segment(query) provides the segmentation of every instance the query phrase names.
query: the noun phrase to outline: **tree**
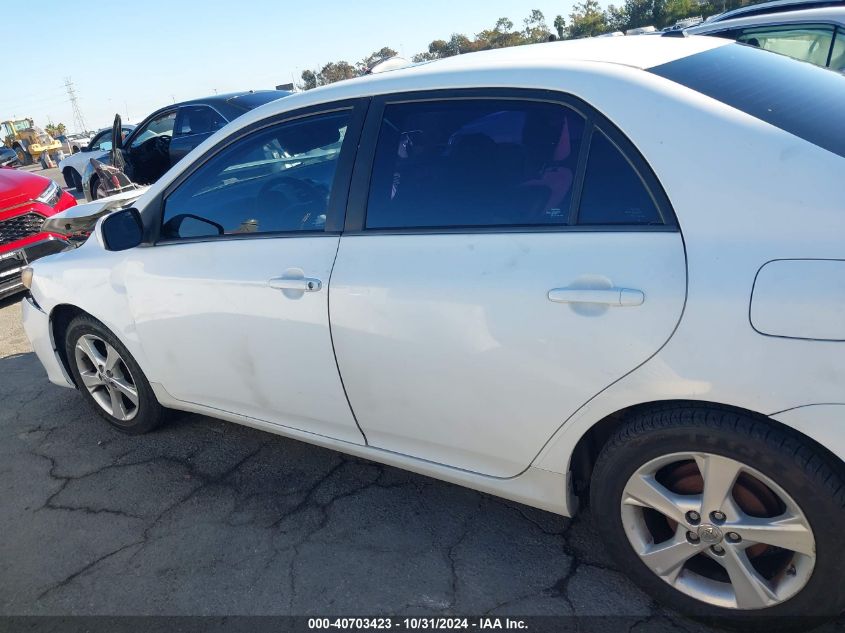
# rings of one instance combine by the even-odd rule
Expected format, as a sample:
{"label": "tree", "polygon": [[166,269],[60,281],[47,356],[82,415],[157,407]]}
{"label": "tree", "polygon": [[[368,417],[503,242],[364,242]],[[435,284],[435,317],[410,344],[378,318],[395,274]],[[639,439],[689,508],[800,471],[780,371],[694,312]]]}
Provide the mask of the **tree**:
{"label": "tree", "polygon": [[66,131],[66,127],[64,123],[53,124],[51,123],[45,126],[45,130],[51,137],[55,137],[60,135],[64,135]]}
{"label": "tree", "polygon": [[554,26],[556,30],[559,39],[564,39],[566,32],[566,23],[565,18],[561,15],[557,15],[554,21]]}
{"label": "tree", "polygon": [[576,3],[569,17],[569,27],[567,31],[568,37],[572,39],[595,36],[607,32],[608,27],[606,14],[602,10],[597,0],[584,0],[580,3]]}
{"label": "tree", "polygon": [[524,21],[524,29],[525,43],[537,43],[549,41],[548,40],[551,33],[546,23],[544,14],[539,9],[534,9]]}
{"label": "tree", "polygon": [[299,87],[303,90],[309,90],[317,87],[318,81],[316,73],[312,70],[306,70],[301,73],[302,83]]}
{"label": "tree", "polygon": [[366,57],[361,61],[356,64],[356,68],[359,74],[364,74],[377,64],[382,61],[398,55],[397,51],[389,47],[385,46]]}

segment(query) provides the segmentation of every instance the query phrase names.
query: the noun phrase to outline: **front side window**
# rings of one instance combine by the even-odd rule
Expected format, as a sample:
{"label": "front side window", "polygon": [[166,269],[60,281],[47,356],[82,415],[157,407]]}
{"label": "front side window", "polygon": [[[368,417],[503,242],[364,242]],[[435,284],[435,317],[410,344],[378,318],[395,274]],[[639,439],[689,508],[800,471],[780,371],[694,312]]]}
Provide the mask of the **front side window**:
{"label": "front side window", "polygon": [[165,239],[193,238],[235,234],[313,231],[323,231],[336,170],[351,111],[342,111],[312,116],[282,123],[240,139],[213,157],[184,181],[165,201],[161,237]]}
{"label": "front side window", "polygon": [[172,137],[175,123],[176,113],[175,110],[163,114],[149,122],[134,139],[131,144],[133,148],[137,147],[149,139],[160,136]]}
{"label": "front side window", "polygon": [[210,134],[220,129],[228,123],[215,109],[202,105],[197,106],[186,106],[181,109],[176,135],[181,136],[200,134]]}
{"label": "front side window", "polygon": [[746,29],[741,32],[737,38],[738,42],[747,44],[821,66],[827,66],[828,58],[833,38],[833,31],[832,27],[794,25],[790,26],[762,27]]}
{"label": "front side window", "polygon": [[581,114],[560,103],[507,99],[456,99],[452,100],[386,104],[374,161],[365,226],[371,229],[502,226],[566,225],[569,221],[574,183],[585,121]]}
{"label": "front side window", "polygon": [[830,69],[845,73],[845,30],[839,28],[836,32],[834,43],[832,48],[830,61],[829,65]]}
{"label": "front side window", "polygon": [[112,143],[111,138],[112,134],[112,130],[105,130],[96,135],[88,146],[88,151],[106,151],[111,149]]}

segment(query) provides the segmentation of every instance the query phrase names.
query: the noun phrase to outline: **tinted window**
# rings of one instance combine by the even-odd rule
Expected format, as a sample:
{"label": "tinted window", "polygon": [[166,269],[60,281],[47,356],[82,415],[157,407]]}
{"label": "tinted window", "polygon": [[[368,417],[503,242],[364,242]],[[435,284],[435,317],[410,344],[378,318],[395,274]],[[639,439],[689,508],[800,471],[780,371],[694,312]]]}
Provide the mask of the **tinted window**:
{"label": "tinted window", "polygon": [[602,131],[596,130],[592,136],[577,223],[584,225],[629,225],[662,224],[658,210],[639,175],[631,164],[611,140]]}
{"label": "tinted window", "polygon": [[200,105],[201,106],[186,106],[180,109],[179,121],[175,135],[210,134],[220,129],[228,123],[219,113],[209,107]]}
{"label": "tinted window", "polygon": [[842,123],[843,104],[845,100],[845,78],[840,74],[786,57],[761,51],[749,46],[730,44],[651,68],[650,71],[727,104],[841,156],[845,156],[845,127]]}
{"label": "tinted window", "polygon": [[559,225],[568,223],[574,179],[585,122],[580,114],[560,104],[513,100],[468,99],[395,104],[386,105],[379,136],[371,181],[366,221],[366,228],[457,227]]}
{"label": "tinted window", "polygon": [[737,41],[769,51],[785,55],[821,66],[826,66],[833,38],[833,27],[796,25],[794,26],[776,26],[752,28],[743,30],[737,37]]}
{"label": "tinted window", "polygon": [[162,238],[187,238],[232,234],[323,230],[335,172],[350,113],[343,112],[315,116],[280,124],[237,141],[211,159],[190,176],[166,199],[163,219]]}

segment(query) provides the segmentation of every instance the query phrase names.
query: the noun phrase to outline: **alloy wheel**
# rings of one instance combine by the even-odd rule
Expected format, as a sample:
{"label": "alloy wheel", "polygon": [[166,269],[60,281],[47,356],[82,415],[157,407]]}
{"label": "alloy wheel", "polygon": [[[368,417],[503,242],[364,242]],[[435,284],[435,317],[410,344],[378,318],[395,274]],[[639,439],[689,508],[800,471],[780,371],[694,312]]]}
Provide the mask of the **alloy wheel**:
{"label": "alloy wheel", "polygon": [[127,366],[116,349],[100,337],[90,334],[80,336],[75,346],[75,360],[83,384],[99,406],[118,421],[127,422],[133,419],[138,412],[139,400],[136,384]]}
{"label": "alloy wheel", "polygon": [[797,503],[776,483],[758,471],[737,460],[710,453],[690,452],[671,454],[649,461],[630,477],[622,493],[621,510],[623,527],[635,553],[656,575],[679,591],[710,605],[743,610],[762,609],[780,604],[799,592],[809,580],[816,562],[815,539],[809,522]]}

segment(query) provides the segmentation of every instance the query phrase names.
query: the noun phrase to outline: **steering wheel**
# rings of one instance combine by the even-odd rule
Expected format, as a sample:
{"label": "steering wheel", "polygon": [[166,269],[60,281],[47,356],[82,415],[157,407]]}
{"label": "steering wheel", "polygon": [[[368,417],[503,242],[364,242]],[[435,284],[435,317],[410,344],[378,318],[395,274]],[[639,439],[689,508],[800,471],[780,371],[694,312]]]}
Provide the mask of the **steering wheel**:
{"label": "steering wheel", "polygon": [[272,212],[279,214],[279,223],[285,225],[288,218],[296,223],[296,229],[315,228],[320,228],[326,203],[327,189],[314,181],[284,176],[275,178],[263,185],[258,194],[258,200],[273,199],[278,200],[278,204],[274,204]]}
{"label": "steering wheel", "polygon": [[165,135],[158,135],[148,139],[139,145],[136,149],[137,155],[145,159],[158,155],[165,158],[169,153],[170,137]]}

